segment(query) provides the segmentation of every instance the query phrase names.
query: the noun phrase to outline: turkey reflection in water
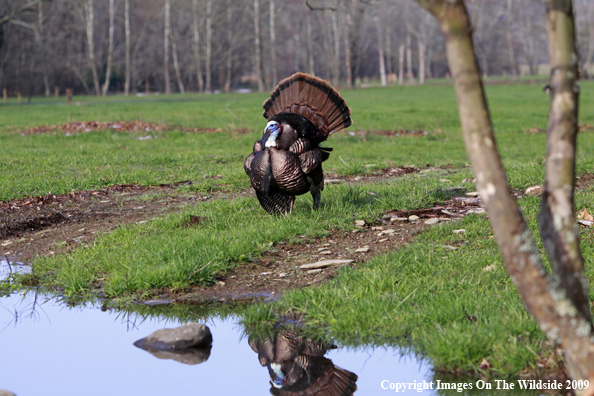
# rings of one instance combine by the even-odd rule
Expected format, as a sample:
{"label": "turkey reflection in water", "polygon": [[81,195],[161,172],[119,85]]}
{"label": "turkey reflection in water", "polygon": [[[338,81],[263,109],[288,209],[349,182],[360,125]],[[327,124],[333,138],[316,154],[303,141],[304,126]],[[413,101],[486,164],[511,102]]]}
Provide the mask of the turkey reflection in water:
{"label": "turkey reflection in water", "polygon": [[[347,395],[358,386],[357,395],[373,395],[382,392],[381,385],[382,380],[417,382],[430,379],[430,367],[400,353],[397,349],[333,349],[302,339],[294,333],[281,333],[266,340],[244,336],[237,316],[213,317],[206,321],[213,335],[212,350],[206,360],[199,364],[182,364],[169,356],[156,357],[132,345],[135,341],[159,329],[176,327],[188,321],[175,319],[163,313],[174,307],[142,307],[159,314],[151,315],[111,310],[102,311],[100,303],[74,307],[43,293],[27,292],[0,296],[0,387],[19,395],[160,395],[164,394],[245,395],[309,395],[315,389],[333,387],[344,392],[327,394]],[[200,314],[199,310],[196,315],[189,315],[195,322]]]}

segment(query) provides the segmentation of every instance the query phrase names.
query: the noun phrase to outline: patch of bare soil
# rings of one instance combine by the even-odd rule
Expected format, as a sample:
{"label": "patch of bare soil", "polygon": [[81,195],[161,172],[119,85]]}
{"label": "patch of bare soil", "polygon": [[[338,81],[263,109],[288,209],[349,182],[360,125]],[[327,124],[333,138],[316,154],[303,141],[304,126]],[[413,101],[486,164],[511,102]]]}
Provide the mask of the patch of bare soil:
{"label": "patch of bare soil", "polygon": [[13,258],[25,263],[31,262],[37,256],[45,256],[67,251],[82,244],[91,242],[98,233],[107,233],[124,224],[139,223],[166,213],[175,211],[186,205],[191,205],[197,201],[232,196],[228,193],[190,194],[179,194],[176,190],[177,185],[189,183],[187,181],[159,186],[117,185],[101,190],[74,192],[62,195],[50,195],[21,199],[0,203],[0,255]]}
{"label": "patch of bare soil", "polygon": [[[194,287],[183,293],[173,293],[167,290],[154,293],[152,297],[183,302],[268,299],[275,298],[290,289],[318,284],[335,276],[338,266],[311,271],[300,269],[301,265],[323,260],[336,259],[354,260],[347,265],[355,267],[376,255],[405,246],[426,226],[425,221],[449,221],[480,209],[478,198],[456,197],[450,203],[429,209],[406,212],[394,210],[380,216],[374,223],[355,227],[352,233],[335,231],[327,237],[314,240],[306,238],[282,242],[274,246],[255,263],[243,263],[224,275],[213,287]],[[229,198],[254,195],[251,189],[237,193],[179,194],[175,188],[187,181],[159,186],[119,185],[96,191],[85,191],[20,199],[0,204],[0,255],[26,263],[32,262],[35,257],[64,253],[83,244],[91,243],[98,233],[107,233],[124,224],[142,223],[147,220],[211,198]],[[379,170],[371,175],[343,177],[332,175],[326,176],[329,183],[363,183],[382,180],[418,171],[409,167],[393,167]],[[196,216],[187,221],[184,227],[196,227],[208,219]],[[419,219],[408,219],[414,215]]]}
{"label": "patch of bare soil", "polygon": [[[23,135],[53,133],[63,133],[69,135],[77,133],[106,130],[112,130],[128,132],[146,132],[176,130],[181,130],[186,132],[205,133],[222,132],[223,130],[219,128],[184,128],[152,123],[137,120],[135,121],[107,122],[94,121],[72,122],[61,125],[38,126],[21,132]],[[237,128],[232,132],[239,133],[247,133],[250,131],[245,128]]]}
{"label": "patch of bare soil", "polygon": [[576,190],[582,190],[587,188],[593,185],[594,183],[594,174],[588,173],[576,177],[576,182],[575,186]]}
{"label": "patch of bare soil", "polygon": [[[254,263],[242,263],[220,278],[214,287],[193,287],[184,293],[173,293],[169,291],[163,291],[153,296],[158,299],[181,302],[274,300],[287,291],[292,289],[318,285],[334,277],[339,269],[344,266],[355,268],[377,255],[406,246],[425,228],[439,223],[455,220],[471,213],[484,213],[479,198],[456,197],[445,204],[426,209],[407,211],[390,211],[377,218],[372,225],[362,220],[356,221],[351,232],[333,230],[332,234],[322,238],[312,239],[302,236],[295,241],[279,242]],[[352,260],[342,264],[313,269],[301,267],[305,265],[324,262],[330,260]],[[449,249],[457,249],[451,245]]]}

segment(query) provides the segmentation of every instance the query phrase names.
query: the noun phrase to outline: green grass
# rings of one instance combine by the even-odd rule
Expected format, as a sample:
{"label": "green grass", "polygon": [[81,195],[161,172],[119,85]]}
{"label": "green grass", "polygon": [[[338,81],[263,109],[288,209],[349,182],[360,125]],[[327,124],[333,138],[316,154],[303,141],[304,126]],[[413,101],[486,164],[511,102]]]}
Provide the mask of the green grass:
{"label": "green grass", "polygon": [[[393,182],[360,186],[330,185],[324,191],[320,210],[312,212],[309,197],[298,198],[295,214],[289,218],[268,217],[253,198],[202,202],[180,212],[139,225],[122,227],[69,254],[37,259],[34,266],[43,283],[63,288],[65,295],[100,293],[113,298],[147,294],[162,288],[182,290],[193,284],[208,284],[235,265],[250,265],[274,243],[304,235],[310,238],[327,236],[330,230],[350,230],[355,217],[371,221],[386,210],[422,208],[449,198],[446,187],[458,186],[471,175],[461,134],[452,86],[435,86],[378,88],[343,92],[356,120],[351,130],[427,130],[429,135],[418,137],[352,136],[346,133],[331,136],[327,144],[335,149],[324,170],[342,175],[362,174],[386,166],[442,167],[442,171],[407,175]],[[537,355],[548,353],[544,335],[524,309],[520,297],[505,272],[486,217],[473,215],[459,222],[435,226],[400,251],[378,256],[357,270],[344,269],[334,281],[324,286],[293,291],[276,304],[255,306],[242,318],[248,327],[266,326],[285,315],[304,314],[306,328],[313,334],[331,336],[339,344],[392,344],[411,347],[431,359],[437,369],[476,373],[483,357],[493,365],[490,375],[512,376],[525,367],[534,367]],[[266,95],[198,95],[140,98],[80,98],[80,106],[59,105],[53,100],[40,100],[38,105],[0,105],[4,113],[0,123],[0,200],[97,188],[119,183],[158,184],[192,179],[193,185],[181,187],[184,192],[221,190],[236,191],[250,187],[241,165],[262,129],[261,104]],[[546,135],[526,133],[531,128],[545,128],[550,98],[536,85],[491,85],[486,87],[498,143],[511,186],[520,189],[543,182]],[[140,134],[105,131],[73,135],[20,135],[20,131],[32,126],[87,120],[115,121],[138,119],[175,126],[224,129],[222,133],[200,134],[175,131],[156,133],[157,139],[139,141]],[[579,135],[578,173],[593,172],[594,133],[588,132]],[[594,125],[594,83],[582,83],[580,123]],[[581,236],[590,284],[594,283],[592,234],[588,229]],[[525,198],[520,201],[533,229],[537,229],[538,198]],[[593,188],[576,194],[576,209],[592,208]],[[192,229],[180,226],[194,214],[211,219]],[[455,228],[466,228],[464,236],[451,234]],[[249,134],[236,134],[236,128],[248,128]],[[460,246],[455,252],[445,249],[443,245]],[[221,174],[221,179],[203,178]],[[482,270],[494,264],[493,271]],[[444,177],[453,183],[439,182]]]}
{"label": "green grass", "polygon": [[[99,98],[88,97],[80,98],[81,106],[60,104],[53,99],[35,99],[35,105],[0,105],[3,115],[0,119],[0,200],[5,201],[31,195],[59,194],[77,190],[96,189],[120,183],[139,183],[145,185],[192,180],[196,191],[226,190],[231,191],[245,188],[248,182],[241,165],[263,128],[260,104],[266,96],[261,94],[157,96],[126,100],[121,97]],[[426,130],[431,133],[426,137],[350,136],[344,133],[330,137],[328,144],[336,149],[325,168],[345,175],[366,171],[363,165],[373,163],[380,167],[392,165],[441,166],[445,165],[459,167],[468,162],[459,130],[459,122],[452,86],[425,86],[381,88],[343,92],[352,109],[354,122],[350,130],[396,130],[405,129]],[[541,92],[539,85],[486,86],[502,155],[508,164],[543,160],[545,153],[545,134],[532,135],[524,132],[530,128],[545,128],[549,98]],[[82,133],[71,136],[47,134],[21,136],[19,132],[36,125],[50,125],[87,120],[114,121],[135,119],[166,124],[174,127],[222,128],[223,133],[203,134],[180,132],[151,132],[157,139],[137,140],[148,133],[126,133],[111,131]],[[583,83],[582,95],[581,122],[593,125],[594,121],[592,83]],[[592,139],[584,139],[584,149],[592,149]],[[247,129],[248,134],[236,134],[237,127]],[[222,179],[214,180],[205,176],[222,175]]]}

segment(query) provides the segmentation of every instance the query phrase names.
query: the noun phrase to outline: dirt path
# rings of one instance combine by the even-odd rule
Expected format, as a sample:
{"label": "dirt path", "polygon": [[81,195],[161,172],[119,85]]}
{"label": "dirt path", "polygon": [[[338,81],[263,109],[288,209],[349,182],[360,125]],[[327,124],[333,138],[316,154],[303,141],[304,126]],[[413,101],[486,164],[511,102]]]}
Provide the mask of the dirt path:
{"label": "dirt path", "polygon": [[[176,188],[184,182],[160,186],[117,185],[102,190],[75,192],[63,195],[26,198],[0,204],[0,256],[26,263],[32,262],[36,257],[65,253],[81,245],[90,243],[99,233],[107,233],[124,224],[135,224],[194,205],[198,202],[211,199],[228,199],[253,195],[251,189],[235,193],[221,192],[205,194],[181,193]],[[255,263],[244,263],[221,277],[213,287],[194,287],[183,293],[174,294],[168,290],[154,291],[151,298],[182,302],[273,299],[290,289],[320,284],[334,276],[340,267],[306,270],[298,267],[319,261],[333,259],[354,260],[346,265],[355,267],[388,250],[396,250],[410,243],[417,234],[430,225],[423,223],[430,218],[450,221],[460,216],[457,212],[468,211],[468,202],[453,201],[444,206],[409,212],[389,212],[372,223],[353,227],[353,232],[334,232],[326,237],[313,240],[305,237],[279,243]],[[417,169],[394,167],[380,170],[371,175],[350,177],[327,176],[327,183],[366,183],[374,181],[387,180],[417,171]],[[419,216],[418,220],[408,221],[410,215]]]}

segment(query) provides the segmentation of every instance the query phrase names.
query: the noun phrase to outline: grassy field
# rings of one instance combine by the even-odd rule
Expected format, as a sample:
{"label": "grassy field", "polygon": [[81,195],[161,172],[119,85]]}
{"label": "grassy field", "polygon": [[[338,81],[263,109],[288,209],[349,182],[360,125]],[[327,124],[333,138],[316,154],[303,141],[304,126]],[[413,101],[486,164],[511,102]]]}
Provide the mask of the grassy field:
{"label": "grassy field", "polygon": [[[35,263],[36,272],[46,284],[61,287],[67,295],[90,294],[96,286],[108,297],[119,297],[133,291],[137,296],[162,288],[182,290],[193,284],[209,284],[220,273],[259,257],[275,243],[300,236],[323,237],[331,230],[351,231],[354,219],[373,219],[387,210],[424,208],[452,197],[445,188],[461,185],[463,179],[472,177],[461,136],[452,86],[369,88],[343,93],[352,110],[354,123],[350,131],[401,130],[428,130],[427,136],[392,137],[341,133],[330,138],[327,144],[335,149],[324,170],[342,175],[364,174],[390,165],[446,168],[448,183],[443,183],[443,173],[409,174],[389,183],[359,185],[329,185],[324,191],[320,211],[311,211],[309,197],[298,199],[295,214],[289,218],[268,217],[253,197],[199,203],[180,212],[139,225],[122,227],[67,255],[39,258]],[[542,333],[524,309],[520,297],[505,272],[486,216],[471,215],[459,222],[435,226],[401,250],[374,258],[358,270],[343,270],[335,280],[320,287],[297,290],[284,296],[278,303],[252,307],[243,319],[248,327],[264,326],[289,313],[303,315],[307,327],[313,334],[331,336],[338,344],[393,344],[410,346],[431,359],[437,369],[479,373],[479,364],[485,357],[492,366],[490,375],[513,376],[526,367],[536,367],[537,357],[551,352]],[[119,183],[155,184],[191,180],[194,184],[184,187],[188,193],[213,190],[240,191],[250,186],[241,164],[264,126],[260,108],[266,94],[155,96],[139,98],[78,98],[80,105],[67,106],[52,99],[35,100],[33,105],[0,104],[0,201],[23,197],[95,189]],[[543,182],[546,134],[529,132],[545,128],[549,99],[537,85],[491,85],[487,91],[498,143],[512,188],[521,189]],[[156,139],[138,140],[147,133],[104,131],[71,135],[20,135],[29,127],[87,120],[116,121],[139,119],[169,125],[172,131],[151,133]],[[591,173],[594,159],[594,132],[585,132],[579,135],[578,174]],[[580,123],[594,125],[594,83],[582,83]],[[592,233],[586,229],[581,237],[590,283],[594,284]],[[533,231],[537,229],[538,198],[521,198],[520,203]],[[576,194],[576,208],[593,209],[594,188],[589,187]],[[188,229],[180,226],[191,216],[201,216],[213,220],[200,227]],[[183,132],[184,128],[221,128],[223,132],[205,134]],[[459,227],[468,230],[464,235],[451,233]],[[460,246],[456,251],[445,250],[444,245]],[[222,175],[217,180],[203,176]],[[195,271],[210,262],[205,271]],[[482,270],[494,264],[493,271]]]}

